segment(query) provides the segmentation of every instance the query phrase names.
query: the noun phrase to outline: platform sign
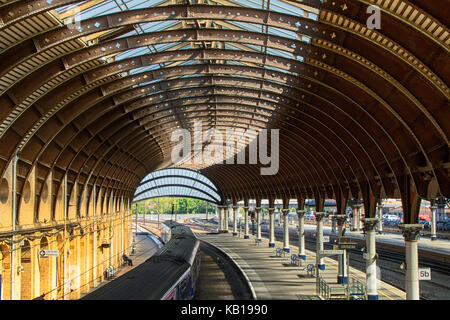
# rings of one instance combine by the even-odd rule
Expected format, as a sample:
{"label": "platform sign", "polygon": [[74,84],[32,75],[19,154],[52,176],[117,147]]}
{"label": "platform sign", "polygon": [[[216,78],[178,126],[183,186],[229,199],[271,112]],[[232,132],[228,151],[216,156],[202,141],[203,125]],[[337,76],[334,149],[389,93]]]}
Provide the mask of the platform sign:
{"label": "platform sign", "polygon": [[357,243],[340,243],[338,244],[340,249],[355,249],[357,247]]}
{"label": "platform sign", "polygon": [[59,255],[59,251],[57,250],[40,250],[39,252],[39,256],[42,257],[58,257]]}
{"label": "platform sign", "polygon": [[344,250],[320,250],[319,253],[320,256],[337,255],[344,254]]}
{"label": "platform sign", "polygon": [[431,280],[431,272],[430,268],[419,268],[419,280]]}

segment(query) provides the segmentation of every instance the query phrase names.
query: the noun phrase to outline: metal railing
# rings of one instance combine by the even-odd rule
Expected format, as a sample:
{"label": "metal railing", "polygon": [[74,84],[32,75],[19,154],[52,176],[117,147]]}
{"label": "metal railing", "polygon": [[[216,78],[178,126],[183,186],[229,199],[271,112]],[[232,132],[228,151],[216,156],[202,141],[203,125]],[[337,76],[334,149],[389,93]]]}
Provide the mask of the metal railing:
{"label": "metal railing", "polygon": [[365,300],[367,299],[366,294],[366,285],[362,282],[356,279],[352,278],[350,280],[348,293],[349,297],[349,299],[354,300]]}
{"label": "metal railing", "polygon": [[346,287],[342,285],[335,286],[331,286],[319,275],[317,283],[317,292],[320,299],[325,300],[366,300],[366,287],[364,283],[355,279],[351,279],[349,285]]}
{"label": "metal railing", "polygon": [[318,277],[317,288],[318,296],[323,300],[329,300],[330,298],[330,288],[326,281],[319,275]]}

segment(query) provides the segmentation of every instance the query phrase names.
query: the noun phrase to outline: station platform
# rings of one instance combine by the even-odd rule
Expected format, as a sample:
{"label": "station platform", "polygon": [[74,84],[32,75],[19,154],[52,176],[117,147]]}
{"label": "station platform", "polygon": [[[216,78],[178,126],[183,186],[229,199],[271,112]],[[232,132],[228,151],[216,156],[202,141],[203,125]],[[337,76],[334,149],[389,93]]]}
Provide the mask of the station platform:
{"label": "station platform", "polygon": [[[433,241],[428,237],[420,237],[418,244],[419,256],[422,257],[446,263],[450,263],[450,240],[444,239],[438,239]],[[404,252],[405,242],[401,233],[393,233],[386,232],[376,235],[377,247],[383,248],[395,251]],[[365,243],[365,236],[362,230],[358,231],[351,231],[347,228],[344,236],[354,239],[359,243]],[[316,232],[316,225],[305,222],[305,236],[309,238]],[[332,239],[337,238],[337,233],[333,233],[331,226],[324,226],[323,229],[324,235],[328,236]],[[296,235],[298,231],[297,227],[293,225],[289,225],[289,231],[290,235]],[[275,232],[278,233],[283,231],[282,225],[275,224]],[[263,225],[261,230],[269,232],[268,225]],[[209,221],[216,224],[217,224],[217,217],[215,217]],[[232,222],[228,225],[232,228]]]}
{"label": "station platform", "polygon": [[[197,235],[201,240],[206,241],[227,253],[243,271],[253,289],[256,298],[260,300],[269,299],[304,300],[320,300],[316,291],[316,278],[309,275],[305,268],[309,264],[315,264],[315,253],[308,250],[306,252],[306,261],[302,261],[302,266],[294,266],[289,261],[290,253],[280,257],[276,256],[274,249],[278,247],[283,248],[283,242],[276,241],[275,248],[268,248],[268,239],[263,239],[259,245],[256,245],[254,238],[247,239],[243,239],[243,236],[234,236],[230,233],[208,234],[200,233]],[[378,291],[380,300],[406,300],[406,293],[386,283],[380,281],[380,286]],[[326,266],[325,270],[320,272],[322,276],[329,285],[337,285],[337,261],[326,257],[324,261]],[[365,273],[350,267],[350,277],[365,283]],[[298,253],[298,247],[292,244],[290,247],[292,253]]]}
{"label": "station platform", "polygon": [[[158,239],[150,235],[147,230],[138,225],[138,231],[136,235],[135,252],[129,256],[131,257],[134,266],[122,265],[116,272],[113,279],[105,280],[99,284],[95,288],[91,288],[87,293],[82,294],[80,298],[81,298],[89,294],[118,277],[126,273],[144,262],[156,253],[162,244]],[[134,237],[134,231],[133,234]]]}

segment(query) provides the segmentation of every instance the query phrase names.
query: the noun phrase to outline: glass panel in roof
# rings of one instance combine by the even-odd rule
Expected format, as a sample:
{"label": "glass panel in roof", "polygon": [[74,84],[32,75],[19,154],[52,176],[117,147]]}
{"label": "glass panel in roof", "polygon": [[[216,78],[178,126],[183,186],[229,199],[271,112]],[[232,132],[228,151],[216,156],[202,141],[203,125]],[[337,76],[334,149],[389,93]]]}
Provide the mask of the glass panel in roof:
{"label": "glass panel in roof", "polygon": [[[237,27],[241,29],[250,31],[255,32],[261,32],[261,30],[263,27],[262,25],[253,23],[249,23],[234,21],[228,21],[226,22]],[[224,29],[229,29],[231,28],[224,27]]]}
{"label": "glass panel in roof", "polygon": [[138,48],[129,50],[119,53],[116,57],[116,61],[138,56],[152,53],[148,47],[140,47]]}
{"label": "glass panel in roof", "polygon": [[274,35],[288,38],[296,40],[298,39],[298,33],[293,31],[288,30],[274,27],[269,27],[268,29],[268,33],[272,35]]}

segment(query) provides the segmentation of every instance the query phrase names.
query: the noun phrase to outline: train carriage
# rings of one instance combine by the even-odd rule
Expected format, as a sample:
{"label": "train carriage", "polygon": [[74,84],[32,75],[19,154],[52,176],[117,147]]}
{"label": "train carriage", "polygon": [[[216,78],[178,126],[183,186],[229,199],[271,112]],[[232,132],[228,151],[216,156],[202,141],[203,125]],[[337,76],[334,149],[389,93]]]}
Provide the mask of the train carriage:
{"label": "train carriage", "polygon": [[175,222],[169,222],[164,224],[168,229],[167,239],[170,239],[156,254],[138,266],[116,279],[104,285],[83,298],[89,300],[189,300],[194,299],[195,288],[198,276],[200,266],[199,241],[193,232],[187,227]]}

